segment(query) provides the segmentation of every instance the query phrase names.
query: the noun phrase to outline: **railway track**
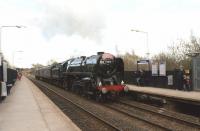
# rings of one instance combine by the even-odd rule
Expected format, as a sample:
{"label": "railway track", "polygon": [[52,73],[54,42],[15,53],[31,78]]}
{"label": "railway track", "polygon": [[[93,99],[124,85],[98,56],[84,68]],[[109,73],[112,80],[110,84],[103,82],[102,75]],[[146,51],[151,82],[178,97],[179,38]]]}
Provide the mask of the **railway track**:
{"label": "railway track", "polygon": [[[159,110],[151,109],[143,104],[143,106],[142,107],[139,103],[135,103],[132,101],[124,100],[122,99],[117,102],[112,103],[100,104],[96,102],[90,100],[86,100],[86,99],[70,92],[63,91],[63,90],[55,87],[55,86],[33,79],[31,79],[34,83],[40,87],[43,87],[48,93],[53,95],[53,97],[57,96],[56,100],[58,104],[58,106],[61,105],[60,107],[64,112],[68,110],[69,109],[64,106],[62,106],[66,103],[70,103],[70,105],[74,105],[78,110],[82,110],[82,112],[85,112],[88,117],[92,117],[86,122],[77,126],[81,127],[86,125],[83,124],[90,123],[90,125],[92,120],[94,122],[93,123],[96,127],[88,129],[84,127],[80,129],[85,130],[140,130],[200,130],[198,123],[198,120],[193,119],[194,124],[196,121],[196,125],[189,125],[185,122],[192,120],[188,117],[189,118],[183,117],[179,118],[185,121],[179,121],[173,116],[171,117],[169,116],[174,114],[166,114],[165,111]],[[69,115],[74,113],[74,111],[72,111]],[[100,123],[98,127],[97,123],[95,122]],[[164,114],[168,116],[164,116],[161,114]],[[73,119],[78,119],[76,118],[80,116],[75,116],[77,117]],[[103,128],[98,128],[102,127],[103,125]],[[73,97],[70,96],[72,95]]]}
{"label": "railway track", "polygon": [[[48,87],[52,90],[64,97],[69,98],[73,103],[77,104],[81,107],[90,112],[94,115],[98,117],[100,119],[113,126],[114,127],[110,127],[109,130],[123,130],[146,131],[151,131],[157,130],[159,131],[164,129],[162,128],[156,127],[151,124],[149,124],[145,122],[126,115],[113,110],[113,109],[108,108],[103,105],[96,102],[93,101],[95,100],[89,100],[84,97],[82,97],[71,92],[65,91],[63,89],[57,88],[57,87],[44,82],[33,79],[31,80],[39,87],[43,86]],[[104,130],[106,129],[94,128],[86,129],[81,126],[85,126],[86,125],[76,123],[70,115],[75,113],[74,111],[69,114],[66,114],[73,122],[78,125],[80,129],[85,130]],[[55,101],[54,103],[55,103],[62,109],[60,110],[64,111],[69,109],[64,107],[63,106],[62,102],[60,107]],[[91,125],[91,120],[87,120],[84,124]],[[78,116],[77,115],[74,119],[78,119],[80,117]],[[81,120],[79,121],[85,121],[83,120],[85,119]],[[47,92],[51,92],[53,91],[49,91]],[[95,118],[97,120],[92,120],[94,121],[98,120]],[[40,83],[40,85],[37,84]],[[108,124],[107,127],[109,127]]]}
{"label": "railway track", "polygon": [[119,100],[118,102],[111,104],[105,104],[106,107],[110,108],[119,112],[138,119],[146,122],[153,125],[163,129],[166,130],[200,130],[200,123],[198,118],[194,118],[194,117],[178,113],[174,112],[170,112],[158,109],[158,108],[143,104],[136,102],[129,101],[125,100]]}
{"label": "railway track", "polygon": [[156,107],[141,103],[128,100],[120,100],[119,103],[135,108],[153,113],[161,115],[164,117],[171,119],[174,119],[181,122],[181,121],[186,124],[190,124],[188,125],[193,126],[200,127],[200,119],[197,117],[192,116],[176,112],[165,110],[166,109]]}
{"label": "railway track", "polygon": [[[52,89],[47,86],[37,82],[38,81],[36,81],[32,79],[31,80],[39,87],[40,87],[41,90],[48,96],[60,107],[62,111],[69,110],[66,108],[64,108],[67,102],[68,103],[69,103],[81,110],[85,112],[87,116],[86,115],[87,119],[89,118],[91,119],[86,121],[89,121],[94,122],[95,120],[95,127],[93,128],[87,129],[83,128],[83,130],[95,130],[94,128],[97,128],[99,130],[111,130],[120,131],[121,129],[115,126],[111,123],[107,121],[104,120],[98,116],[88,110],[76,103],[72,101],[63,95]],[[103,122],[104,126],[103,124],[104,127],[101,127]],[[61,99],[63,100],[65,101],[61,101]],[[98,124],[100,123],[100,125],[97,125]],[[92,115],[92,120],[91,118]],[[77,110],[76,108],[75,110]],[[100,126],[100,129],[99,127]]]}

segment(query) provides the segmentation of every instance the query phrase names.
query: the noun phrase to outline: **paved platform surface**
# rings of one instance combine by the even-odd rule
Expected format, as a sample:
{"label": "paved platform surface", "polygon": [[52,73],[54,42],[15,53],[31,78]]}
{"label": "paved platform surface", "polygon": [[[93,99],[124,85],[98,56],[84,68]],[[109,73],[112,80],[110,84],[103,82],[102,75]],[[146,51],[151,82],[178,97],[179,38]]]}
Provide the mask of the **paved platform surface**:
{"label": "paved platform surface", "polygon": [[161,88],[149,87],[144,87],[133,85],[127,85],[131,91],[139,92],[147,94],[151,94],[155,95],[168,97],[173,98],[185,100],[196,102],[199,102],[200,104],[200,92],[194,91],[182,91],[178,90],[166,89]]}
{"label": "paved platform surface", "polygon": [[66,116],[61,112],[59,108],[40,91],[32,82],[25,77],[22,77],[21,81],[16,81],[16,85],[12,88],[11,93],[4,101],[0,103],[0,131],[79,131],[80,129]]}

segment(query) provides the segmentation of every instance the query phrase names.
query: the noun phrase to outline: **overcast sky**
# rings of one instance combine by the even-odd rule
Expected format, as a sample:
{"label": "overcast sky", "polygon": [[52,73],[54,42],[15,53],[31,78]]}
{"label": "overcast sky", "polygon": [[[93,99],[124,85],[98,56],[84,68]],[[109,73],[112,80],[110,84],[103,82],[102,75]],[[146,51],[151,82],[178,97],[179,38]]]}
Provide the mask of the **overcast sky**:
{"label": "overcast sky", "polygon": [[49,60],[54,59],[60,62],[72,56],[87,55],[92,55],[99,51],[104,51],[116,54],[116,48],[121,53],[130,52],[134,50],[136,54],[144,56],[147,51],[147,45],[146,36],[144,33],[136,32],[132,32],[131,29],[141,30],[147,32],[149,37],[148,41],[149,51],[152,55],[166,50],[168,46],[178,39],[189,39],[191,29],[196,36],[200,36],[200,0],[0,0],[0,26],[7,25],[23,25],[27,28],[2,28],[1,40],[3,53],[7,60],[12,64],[14,63],[16,66],[29,67],[34,63],[40,63],[46,65]]}

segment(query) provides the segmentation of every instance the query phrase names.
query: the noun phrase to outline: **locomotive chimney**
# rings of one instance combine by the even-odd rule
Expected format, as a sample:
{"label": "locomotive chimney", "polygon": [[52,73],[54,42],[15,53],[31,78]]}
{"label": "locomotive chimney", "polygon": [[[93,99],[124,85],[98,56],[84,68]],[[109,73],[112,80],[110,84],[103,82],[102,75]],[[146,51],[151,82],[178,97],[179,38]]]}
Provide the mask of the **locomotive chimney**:
{"label": "locomotive chimney", "polygon": [[105,53],[103,52],[97,52],[97,55],[101,55]]}
{"label": "locomotive chimney", "polygon": [[86,57],[87,56],[82,56],[79,58],[85,59]]}

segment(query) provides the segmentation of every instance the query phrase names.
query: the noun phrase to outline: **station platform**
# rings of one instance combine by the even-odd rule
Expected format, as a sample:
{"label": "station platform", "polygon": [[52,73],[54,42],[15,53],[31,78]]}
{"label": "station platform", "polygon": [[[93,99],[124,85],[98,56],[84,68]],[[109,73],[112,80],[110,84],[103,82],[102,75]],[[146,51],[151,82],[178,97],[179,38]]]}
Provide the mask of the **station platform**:
{"label": "station platform", "polygon": [[132,85],[126,85],[128,86],[130,91],[140,93],[147,94],[160,97],[163,97],[179,101],[190,103],[192,103],[196,105],[200,105],[200,92],[194,91],[184,91],[169,89],[160,88],[152,87],[148,87]]}
{"label": "station platform", "polygon": [[63,113],[48,97],[44,94],[29,80],[25,77],[21,77],[23,78],[19,82],[19,79],[12,88],[11,93],[5,100],[0,103],[0,131],[79,131],[80,129],[65,115]]}

